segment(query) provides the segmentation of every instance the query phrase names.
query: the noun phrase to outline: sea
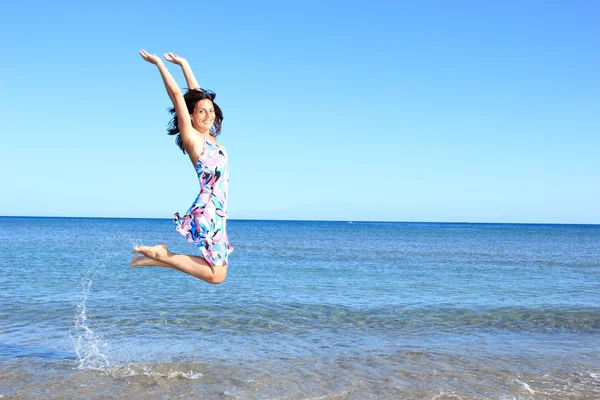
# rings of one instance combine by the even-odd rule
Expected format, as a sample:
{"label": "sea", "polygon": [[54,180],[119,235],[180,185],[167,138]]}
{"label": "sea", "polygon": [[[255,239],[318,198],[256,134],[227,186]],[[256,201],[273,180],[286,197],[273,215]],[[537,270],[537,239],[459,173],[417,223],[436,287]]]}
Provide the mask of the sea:
{"label": "sea", "polygon": [[600,225],[583,225],[241,220],[228,220],[228,232],[233,248],[225,282],[213,286],[173,269],[161,267],[129,267],[132,246],[166,243],[172,252],[198,255],[197,250],[177,233],[169,219],[133,219],[0,217],[0,399],[409,399],[600,399]]}

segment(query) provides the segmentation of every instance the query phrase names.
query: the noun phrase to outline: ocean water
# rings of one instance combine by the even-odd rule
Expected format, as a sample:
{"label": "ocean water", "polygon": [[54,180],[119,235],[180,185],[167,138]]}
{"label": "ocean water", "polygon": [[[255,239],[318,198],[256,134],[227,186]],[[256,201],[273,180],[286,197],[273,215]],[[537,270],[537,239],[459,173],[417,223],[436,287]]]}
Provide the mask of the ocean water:
{"label": "ocean water", "polygon": [[229,220],[228,231],[233,247],[227,280],[219,285],[209,285],[177,271],[158,267],[128,268],[132,246],[165,242],[172,251],[194,254],[195,248],[178,235],[169,219],[0,218],[0,398],[53,398],[357,399],[600,399],[600,225],[547,225],[269,221]]}

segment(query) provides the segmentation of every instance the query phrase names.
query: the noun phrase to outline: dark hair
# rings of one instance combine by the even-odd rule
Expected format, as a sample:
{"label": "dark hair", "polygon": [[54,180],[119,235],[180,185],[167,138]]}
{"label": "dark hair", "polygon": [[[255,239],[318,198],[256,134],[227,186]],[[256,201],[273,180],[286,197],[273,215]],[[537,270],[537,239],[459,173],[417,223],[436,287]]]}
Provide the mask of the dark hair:
{"label": "dark hair", "polygon": [[[210,90],[198,89],[189,89],[184,95],[184,97],[189,115],[194,112],[196,105],[199,101],[207,99],[213,102],[215,113],[215,118],[213,126],[210,129],[211,136],[215,137],[220,135],[223,118],[223,114],[220,108],[214,101],[216,94]],[[186,153],[180,134],[178,123],[177,115],[174,107],[172,107],[167,110],[174,116],[169,123],[167,129],[169,135],[176,135],[176,143],[181,150]]]}

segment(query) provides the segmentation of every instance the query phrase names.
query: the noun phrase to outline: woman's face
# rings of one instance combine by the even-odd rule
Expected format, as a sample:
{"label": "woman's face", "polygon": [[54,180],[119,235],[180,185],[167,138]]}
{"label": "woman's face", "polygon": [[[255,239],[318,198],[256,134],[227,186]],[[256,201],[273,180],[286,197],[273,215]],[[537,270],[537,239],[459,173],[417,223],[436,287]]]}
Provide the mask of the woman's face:
{"label": "woman's face", "polygon": [[204,133],[210,129],[214,125],[215,114],[214,107],[212,101],[208,99],[204,99],[199,101],[196,105],[192,118],[194,128],[200,132]]}

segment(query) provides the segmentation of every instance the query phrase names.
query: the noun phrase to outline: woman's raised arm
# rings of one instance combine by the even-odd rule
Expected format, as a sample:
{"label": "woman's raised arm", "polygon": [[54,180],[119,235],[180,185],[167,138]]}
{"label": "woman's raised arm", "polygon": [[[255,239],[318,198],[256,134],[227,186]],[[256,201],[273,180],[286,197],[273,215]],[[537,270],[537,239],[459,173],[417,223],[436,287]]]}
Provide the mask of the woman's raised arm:
{"label": "woman's raised arm", "polygon": [[185,58],[179,56],[171,52],[164,54],[165,59],[170,62],[178,65],[182,68],[187,85],[189,89],[200,89],[200,86],[197,81],[188,62]]}
{"label": "woman's raised arm", "polygon": [[161,59],[154,54],[151,54],[142,49],[139,53],[146,61],[157,66],[159,70],[169,96],[175,109],[177,116],[179,130],[183,144],[190,156],[194,156],[194,139],[195,135],[192,134],[193,130],[189,113],[181,90]]}

